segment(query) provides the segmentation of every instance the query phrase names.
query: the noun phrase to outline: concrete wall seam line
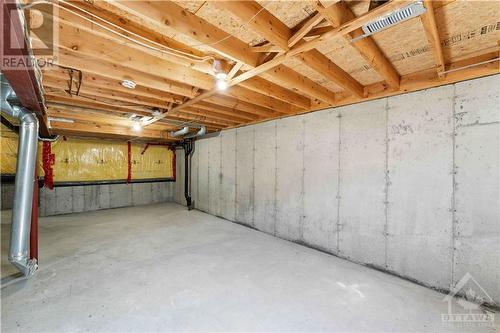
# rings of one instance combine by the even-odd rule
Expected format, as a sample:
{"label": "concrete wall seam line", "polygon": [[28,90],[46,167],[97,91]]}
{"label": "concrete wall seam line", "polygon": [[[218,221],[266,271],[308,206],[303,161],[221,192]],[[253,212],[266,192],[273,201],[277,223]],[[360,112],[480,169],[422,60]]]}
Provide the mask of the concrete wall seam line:
{"label": "concrete wall seam line", "polygon": [[305,193],[305,155],[306,133],[306,118],[302,115],[302,148],[301,146],[302,152],[302,156],[301,160],[302,164],[301,183],[301,195],[300,199],[301,203],[301,212],[299,222],[299,239],[304,243],[304,235],[305,213],[305,205],[304,201]]}
{"label": "concrete wall seam line", "polygon": [[277,132],[278,124],[277,120],[274,124],[274,139],[275,143],[274,156],[275,161],[274,162],[275,169],[274,176],[274,212],[273,231],[273,235],[276,236],[276,230],[278,206],[277,200],[278,180],[278,147]]}
{"label": "concrete wall seam line", "polygon": [[222,216],[222,203],[224,199],[223,194],[223,176],[224,178],[223,171],[223,158],[222,147],[223,149],[222,140],[222,135],[218,135],[219,141],[220,161],[219,170],[219,175],[218,173],[219,182],[219,203],[218,207],[219,211],[219,216]]}
{"label": "concrete wall seam line", "polygon": [[210,160],[211,162],[210,155],[210,144],[209,140],[211,139],[208,139],[206,143],[207,147],[207,157],[208,155],[207,162],[207,212],[211,211],[210,210],[210,199],[211,195],[210,186],[210,175],[211,165]]}
{"label": "concrete wall seam line", "polygon": [[341,229],[340,204],[341,196],[341,156],[342,128],[341,124],[342,122],[342,115],[340,111],[337,112],[338,124],[338,148],[337,152],[338,156],[337,177],[337,196],[336,194],[337,202],[337,210],[336,233],[336,251],[340,256],[340,243],[341,239],[340,235]]}
{"label": "concrete wall seam line", "polygon": [[256,151],[255,141],[256,137],[255,133],[256,133],[255,127],[254,126],[252,133],[253,136],[252,141],[252,179],[251,183],[252,191],[252,221],[251,223],[252,227],[255,227],[255,209],[256,205],[255,204],[255,161],[256,155],[255,151]]}
{"label": "concrete wall seam line", "polygon": [[456,189],[456,175],[457,171],[456,160],[456,142],[457,130],[456,97],[456,87],[457,86],[453,85],[452,118],[452,130],[453,128],[452,136],[452,171],[451,169],[452,176],[451,211],[451,242],[450,246],[451,254],[450,277],[450,289],[454,288],[455,278],[455,269],[457,253],[456,248],[457,227],[456,201],[455,197]]}
{"label": "concrete wall seam line", "polygon": [[237,219],[238,213],[238,203],[237,199],[238,195],[238,176],[237,178],[238,171],[238,167],[237,169],[238,163],[238,150],[237,146],[238,138],[238,129],[236,129],[235,134],[235,188],[234,207],[235,216],[234,221],[238,220]]}
{"label": "concrete wall seam line", "polygon": [[232,220],[236,220],[236,211],[237,207],[236,207],[237,187],[237,132],[235,129],[234,134],[234,166],[235,164],[234,171],[234,201],[234,219]]}
{"label": "concrete wall seam line", "polygon": [[389,189],[390,185],[389,162],[389,144],[390,146],[389,137],[389,132],[388,128],[389,122],[389,99],[385,97],[385,160],[385,187],[384,213],[385,217],[384,230],[384,237],[385,241],[384,246],[384,267],[388,269],[388,251],[389,231],[389,227],[388,223],[389,219],[388,217],[389,213]]}

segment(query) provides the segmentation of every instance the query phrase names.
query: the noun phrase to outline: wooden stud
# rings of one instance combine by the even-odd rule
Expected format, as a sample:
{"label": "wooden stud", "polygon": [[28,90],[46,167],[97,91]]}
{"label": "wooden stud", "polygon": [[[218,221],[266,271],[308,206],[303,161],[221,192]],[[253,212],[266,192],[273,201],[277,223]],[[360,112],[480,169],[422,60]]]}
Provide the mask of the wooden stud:
{"label": "wooden stud", "polygon": [[433,2],[429,0],[425,0],[424,5],[427,11],[420,16],[427,38],[431,47],[436,66],[436,69],[439,76],[442,76],[445,66],[445,62],[441,45],[438,31],[435,18],[433,6]]}
{"label": "wooden stud", "polygon": [[326,77],[344,89],[360,97],[364,97],[364,87],[341,68],[331,61],[324,55],[316,50],[315,49],[302,53],[298,57],[302,62],[320,74]]}
{"label": "wooden stud", "polygon": [[[356,41],[351,44],[360,54],[386,81],[393,89],[398,89],[400,77],[396,70],[383,53],[372,38],[369,36]],[[325,8],[321,5],[317,5],[318,10],[332,25],[335,28],[339,27],[348,22],[355,19],[354,15],[344,2],[339,2],[329,7]],[[362,36],[365,33],[359,28],[357,28],[345,35],[346,39],[350,40],[354,38]],[[379,8],[385,7],[383,6],[377,7]],[[367,15],[371,13],[370,11]]]}
{"label": "wooden stud", "polygon": [[260,4],[255,1],[215,1],[214,4],[220,8],[227,10],[245,22],[247,22],[248,27],[273,44],[284,50],[288,50],[288,41],[291,37],[291,33],[288,27],[268,11],[263,8]]}
{"label": "wooden stud", "polygon": [[322,17],[321,13],[316,13],[306,21],[304,25],[291,36],[288,41],[288,46],[291,47],[298,43],[300,40],[318,24],[323,20],[323,15]]}

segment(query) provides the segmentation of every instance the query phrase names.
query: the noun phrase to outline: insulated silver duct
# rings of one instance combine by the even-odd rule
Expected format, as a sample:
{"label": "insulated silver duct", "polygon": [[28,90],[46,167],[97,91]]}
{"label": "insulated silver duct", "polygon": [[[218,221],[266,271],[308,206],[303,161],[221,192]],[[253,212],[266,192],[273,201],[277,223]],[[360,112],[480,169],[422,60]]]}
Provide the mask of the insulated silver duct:
{"label": "insulated silver duct", "polygon": [[203,136],[206,132],[206,127],[202,126],[204,127],[201,127],[197,133],[183,137],[186,139],[199,137]]}
{"label": "insulated silver duct", "polygon": [[36,259],[29,259],[29,250],[33,191],[36,159],[37,153],[38,121],[35,115],[25,108],[13,107],[8,103],[7,99],[11,90],[5,86],[2,81],[1,111],[12,117],[17,118],[20,122],[19,129],[18,154],[16,166],[15,189],[14,200],[12,212],[12,221],[10,239],[9,261],[20,271],[27,277],[32,275],[38,267]]}
{"label": "insulated silver duct", "polygon": [[[186,126],[181,129],[177,131],[173,132],[169,132],[172,137],[179,137],[185,135],[189,133],[190,127]],[[206,132],[206,127],[204,126],[200,126],[200,129],[196,133],[189,135],[185,136],[184,139],[187,139],[199,137],[203,136]]]}
{"label": "insulated silver duct", "polygon": [[177,137],[187,134],[189,131],[189,127],[186,126],[181,129],[177,131],[173,132],[170,133],[172,137]]}

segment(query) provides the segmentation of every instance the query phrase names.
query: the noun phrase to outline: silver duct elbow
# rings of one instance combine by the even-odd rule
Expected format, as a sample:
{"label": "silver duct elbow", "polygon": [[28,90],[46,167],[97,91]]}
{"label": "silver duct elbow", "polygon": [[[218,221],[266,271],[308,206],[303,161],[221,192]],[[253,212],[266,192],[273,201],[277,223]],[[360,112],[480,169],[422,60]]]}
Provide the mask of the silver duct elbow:
{"label": "silver duct elbow", "polygon": [[197,132],[191,135],[183,136],[189,133],[190,127],[186,126],[181,129],[177,131],[173,132],[169,132],[172,137],[176,137],[185,136],[182,138],[187,139],[194,138],[203,136],[206,132],[206,128],[205,126],[201,126]]}
{"label": "silver duct elbow", "polygon": [[35,272],[38,267],[36,259],[29,259],[29,250],[33,192],[34,180],[37,152],[38,126],[38,120],[34,114],[23,108],[14,108],[2,98],[1,110],[11,116],[19,119],[20,123],[19,127],[18,154],[16,166],[15,189],[14,200],[12,212],[12,221],[10,239],[10,246],[8,259],[15,267],[27,277],[31,276]]}
{"label": "silver duct elbow", "polygon": [[200,137],[204,135],[205,135],[206,131],[206,127],[204,126],[202,126],[198,131],[197,133],[187,136],[184,138],[186,139]]}
{"label": "silver duct elbow", "polygon": [[186,126],[181,129],[177,131],[173,132],[172,132],[169,134],[173,137],[177,137],[187,134],[189,131],[189,127]]}

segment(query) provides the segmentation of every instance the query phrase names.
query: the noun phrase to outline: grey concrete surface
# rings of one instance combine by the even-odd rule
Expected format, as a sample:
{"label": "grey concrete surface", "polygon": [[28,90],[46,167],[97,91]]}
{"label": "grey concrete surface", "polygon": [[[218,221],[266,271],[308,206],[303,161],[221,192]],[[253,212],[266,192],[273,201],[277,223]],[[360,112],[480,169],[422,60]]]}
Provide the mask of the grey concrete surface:
{"label": "grey concrete surface", "polygon": [[[449,309],[443,294],[385,273],[375,270],[197,211],[189,212],[179,204],[167,203],[46,217],[41,219],[40,238],[40,269],[32,279],[11,284],[1,290],[1,332],[84,332],[226,331],[278,331],[421,332],[454,331],[442,327],[441,315]],[[5,259],[9,225],[2,225],[2,276],[10,271],[10,266]],[[465,331],[492,332],[492,328],[470,327]]]}
{"label": "grey concrete surface", "polygon": [[[469,272],[487,292],[493,301],[500,305],[500,165],[500,75],[488,77],[368,102],[301,115],[225,131],[219,136],[197,141],[192,172],[196,208],[253,227],[270,234],[318,248],[354,262],[372,265],[435,288],[449,290]],[[216,180],[222,181],[223,187],[212,186]],[[224,167],[227,159],[235,169]],[[212,207],[226,207],[224,213]],[[234,211],[227,210],[233,199]],[[232,133],[236,139],[223,139]],[[177,202],[185,204],[181,197]]]}
{"label": "grey concrete surface", "polygon": [[12,209],[13,204],[14,192],[14,184],[10,184],[0,183],[0,210],[7,210]]}
{"label": "grey concrete surface", "polygon": [[175,184],[171,182],[155,182],[153,183],[111,184],[62,187],[56,187],[52,190],[45,188],[40,189],[40,207],[39,205],[40,216],[48,216],[80,212],[122,207],[173,201],[174,197]]}
{"label": "grey concrete surface", "polygon": [[[39,198],[39,212],[40,216],[47,216],[97,210],[122,207],[174,201],[174,192],[177,188],[173,182],[154,182],[152,183],[116,184],[96,185],[88,185],[64,187],[56,187],[52,190],[45,188],[41,188]],[[14,184],[1,184],[1,209],[6,210],[12,208],[14,188]]]}

